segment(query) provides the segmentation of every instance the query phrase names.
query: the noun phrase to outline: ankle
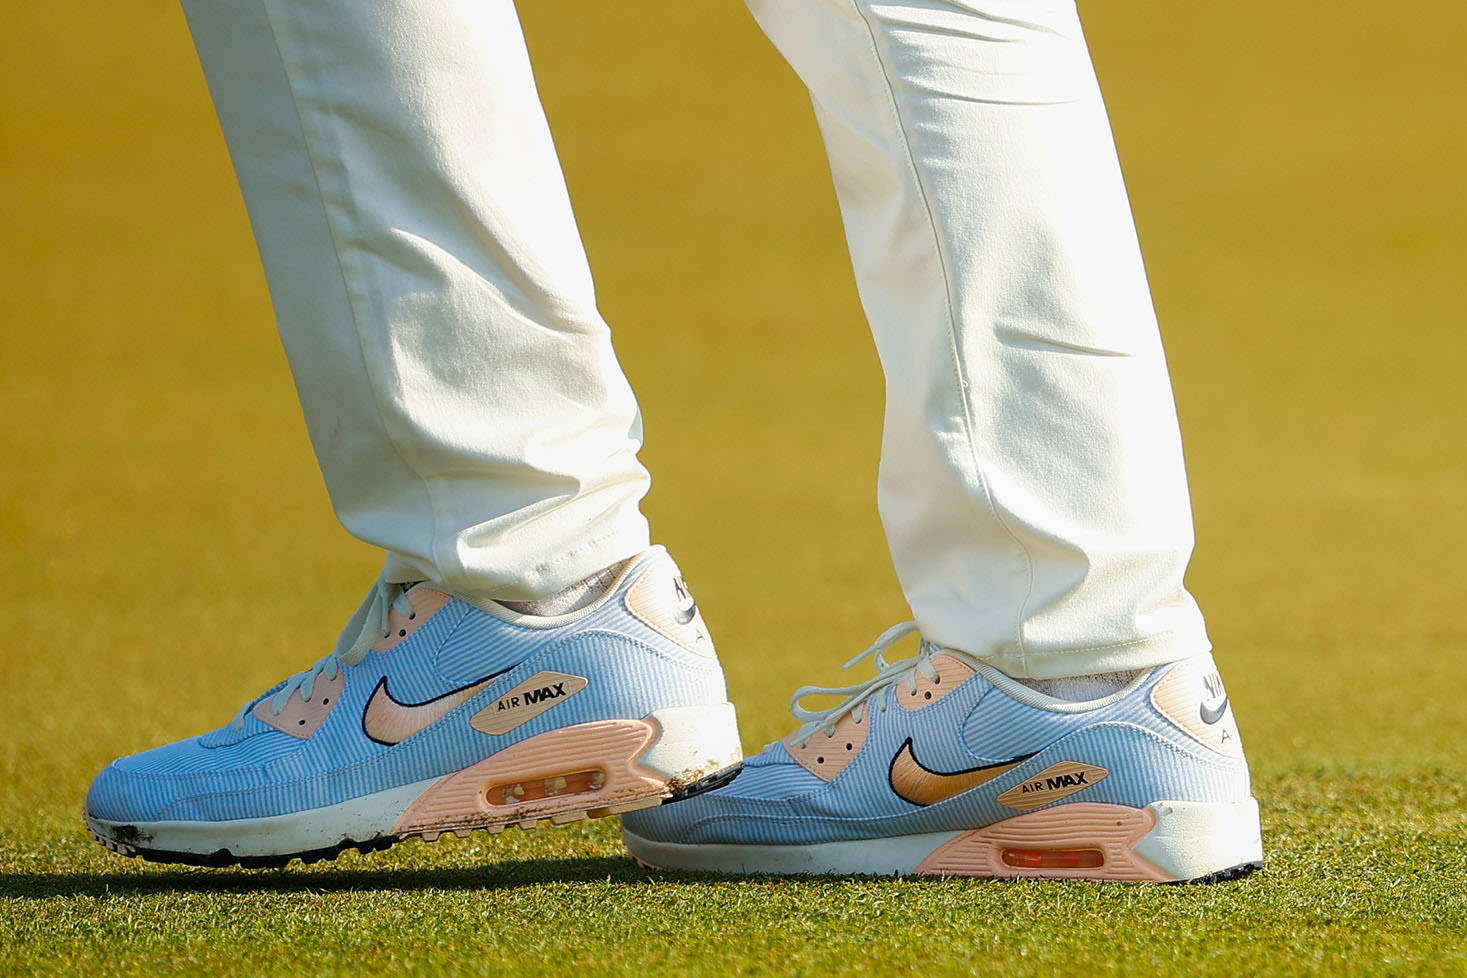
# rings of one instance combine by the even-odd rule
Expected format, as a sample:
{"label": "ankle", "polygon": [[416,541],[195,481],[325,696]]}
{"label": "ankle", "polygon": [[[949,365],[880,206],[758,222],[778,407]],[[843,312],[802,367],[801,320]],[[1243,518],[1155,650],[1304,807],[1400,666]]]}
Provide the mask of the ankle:
{"label": "ankle", "polygon": [[628,564],[629,558],[598,571],[576,582],[549,596],[531,600],[500,600],[498,603],[520,614],[538,617],[551,617],[574,613],[592,604],[605,594]]}
{"label": "ankle", "polygon": [[1117,692],[1135,680],[1145,670],[1131,670],[1122,672],[1100,673],[1042,679],[1012,677],[1016,682],[1053,698],[1071,702],[1082,702],[1102,698]]}

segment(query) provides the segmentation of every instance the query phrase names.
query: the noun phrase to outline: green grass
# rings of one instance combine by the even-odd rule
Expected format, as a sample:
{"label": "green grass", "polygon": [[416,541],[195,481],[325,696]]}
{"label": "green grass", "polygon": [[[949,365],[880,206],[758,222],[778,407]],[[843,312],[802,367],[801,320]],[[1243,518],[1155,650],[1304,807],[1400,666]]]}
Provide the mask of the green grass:
{"label": "green grass", "polygon": [[[71,872],[59,871],[56,849],[84,846],[74,828],[64,840],[47,838],[45,822],[20,826],[30,845],[7,835],[4,843],[23,860],[0,880],[10,900],[5,964],[109,973],[131,969],[188,974],[370,973],[405,968],[436,974],[566,974],[578,966],[593,974],[687,973],[834,974],[918,970],[926,974],[1144,974],[1172,972],[1230,975],[1289,973],[1460,975],[1467,968],[1464,834],[1467,796],[1458,778],[1442,774],[1399,779],[1378,771],[1330,778],[1320,772],[1264,781],[1271,867],[1239,883],[1207,887],[1110,886],[958,880],[725,881],[644,871],[624,858],[611,820],[549,835],[522,834],[400,847],[387,857],[345,857],[334,866],[276,872],[138,871],[90,854],[70,855]],[[1364,811],[1397,814],[1362,819]]]}
{"label": "green grass", "polygon": [[[975,972],[1001,974],[1467,974],[1467,626],[1460,555],[1467,550],[1462,382],[1467,363],[1458,284],[1467,261],[1467,131],[1460,123],[1467,7],[1438,1],[1393,20],[1357,0],[1318,10],[1269,4],[1143,6],[1102,0],[1083,9],[1121,146],[1177,387],[1197,513],[1199,548],[1189,581],[1207,612],[1263,803],[1268,870],[1235,884],[1204,888],[941,881],[725,881],[645,873],[621,855],[613,821],[425,845],[283,872],[177,871],[120,860],[85,840],[78,816],[87,781],[111,757],[221,724],[251,695],[318,656],[375,572],[378,558],[335,528],[296,408],[244,214],[180,15],[168,5],[67,4],[10,10],[0,38],[0,178],[7,190],[0,244],[0,549],[6,576],[0,612],[0,973],[121,975],[402,971],[499,974]],[[738,6],[641,0],[631,8],[551,0],[522,11],[608,319],[647,416],[652,525],[686,570],[721,648],[749,749],[788,730],[784,701],[796,684],[839,680],[838,663],[904,614],[873,507],[881,377],[858,308],[821,149],[803,92]]]}

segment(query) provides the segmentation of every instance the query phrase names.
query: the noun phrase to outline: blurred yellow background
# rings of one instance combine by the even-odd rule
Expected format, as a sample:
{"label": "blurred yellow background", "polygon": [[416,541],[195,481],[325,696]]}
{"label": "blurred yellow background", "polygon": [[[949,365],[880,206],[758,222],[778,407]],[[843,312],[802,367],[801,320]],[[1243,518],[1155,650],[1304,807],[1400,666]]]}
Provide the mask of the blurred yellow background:
{"label": "blurred yellow background", "polygon": [[[1195,498],[1199,545],[1190,581],[1205,609],[1267,806],[1270,787],[1317,770],[1460,771],[1467,756],[1467,615],[1463,602],[1466,335],[1460,306],[1467,244],[1465,6],[1437,1],[1395,18],[1357,0],[1328,5],[1099,3],[1081,4],[1115,127],[1173,369]],[[4,653],[0,653],[0,781],[10,830],[78,833],[81,796],[92,773],[113,756],[223,724],[242,702],[321,655],[377,570],[379,557],[335,525],[298,411],[238,192],[181,13],[170,3],[9,5],[0,42],[3,100],[0,387]],[[521,11],[606,314],[645,411],[653,529],[682,562],[722,650],[750,749],[788,730],[785,701],[798,683],[839,681],[838,663],[905,614],[873,506],[881,405],[880,372],[860,313],[818,134],[804,92],[738,3],[540,1]]]}

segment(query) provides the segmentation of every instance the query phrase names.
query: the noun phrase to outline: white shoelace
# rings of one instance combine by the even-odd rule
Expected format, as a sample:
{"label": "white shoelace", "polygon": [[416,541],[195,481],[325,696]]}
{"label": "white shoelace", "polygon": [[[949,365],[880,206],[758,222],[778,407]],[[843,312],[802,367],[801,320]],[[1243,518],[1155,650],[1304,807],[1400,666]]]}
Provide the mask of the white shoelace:
{"label": "white shoelace", "polygon": [[[272,697],[270,707],[272,715],[278,716],[294,693],[300,689],[304,702],[310,702],[317,677],[323,676],[328,680],[334,679],[342,665],[355,665],[367,654],[376,638],[389,636],[389,613],[394,608],[410,620],[417,617],[406,595],[411,584],[390,583],[379,577],[354,615],[348,622],[338,642],[338,648],[306,669],[289,677]],[[229,727],[235,730],[241,729],[247,716],[259,701],[258,698],[244,705],[230,722]],[[356,638],[344,649],[339,646],[355,628]]]}
{"label": "white shoelace", "polygon": [[[842,715],[849,711],[856,722],[861,722],[874,696],[877,710],[887,710],[886,698],[876,695],[899,682],[904,683],[911,694],[916,692],[918,674],[934,682],[939,678],[930,656],[939,649],[924,640],[916,656],[888,663],[883,652],[906,637],[919,631],[916,623],[908,620],[884,631],[870,647],[844,664],[843,668],[848,670],[869,657],[874,659],[878,673],[866,682],[843,687],[804,686],[797,690],[791,700],[790,712],[802,725],[792,742],[802,748],[816,732],[822,730],[829,736]],[[807,710],[799,704],[803,698],[814,695],[843,696],[845,700],[826,710]]]}

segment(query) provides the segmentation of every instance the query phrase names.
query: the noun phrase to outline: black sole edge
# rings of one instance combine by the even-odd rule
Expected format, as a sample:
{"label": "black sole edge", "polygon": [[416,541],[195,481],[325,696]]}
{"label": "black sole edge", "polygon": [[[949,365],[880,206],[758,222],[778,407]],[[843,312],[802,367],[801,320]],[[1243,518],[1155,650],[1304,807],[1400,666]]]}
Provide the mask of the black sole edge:
{"label": "black sole edge", "polygon": [[1235,881],[1246,877],[1257,871],[1261,871],[1264,867],[1264,863],[1261,859],[1243,863],[1202,876],[1186,880],[1173,881],[1170,885],[1205,885]]}
{"label": "black sole edge", "polygon": [[720,771],[702,778],[673,792],[671,796],[663,801],[663,805],[679,802],[703,793],[723,787],[731,783],[742,773],[744,765],[742,761]]}
{"label": "black sole edge", "polygon": [[[297,859],[308,865],[335,858],[348,849],[354,849],[363,854],[385,850],[403,839],[397,836],[381,836],[367,841],[344,840],[337,845],[288,854],[261,856],[237,856],[225,847],[209,853],[195,853],[151,848],[127,844],[128,852],[118,853],[129,858],[136,857],[150,862],[212,868],[239,867],[249,869],[273,869],[284,868]],[[117,852],[112,846],[104,844],[110,851]]]}

